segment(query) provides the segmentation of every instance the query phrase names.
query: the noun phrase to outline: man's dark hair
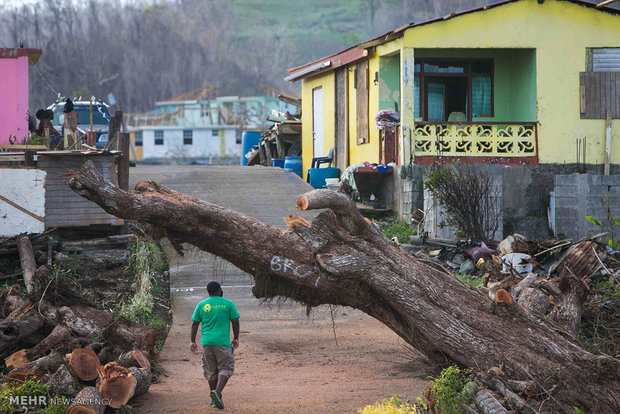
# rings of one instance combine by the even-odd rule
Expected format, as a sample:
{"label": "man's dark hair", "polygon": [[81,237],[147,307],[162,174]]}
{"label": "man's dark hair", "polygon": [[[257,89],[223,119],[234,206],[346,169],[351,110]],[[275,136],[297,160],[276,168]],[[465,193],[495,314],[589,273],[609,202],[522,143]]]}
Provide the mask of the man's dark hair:
{"label": "man's dark hair", "polygon": [[68,113],[72,111],[73,111],[74,107],[73,102],[69,98],[65,101],[64,112],[64,113]]}
{"label": "man's dark hair", "polygon": [[221,291],[221,286],[218,282],[214,281],[212,281],[207,284],[207,290],[210,295],[219,295]]}

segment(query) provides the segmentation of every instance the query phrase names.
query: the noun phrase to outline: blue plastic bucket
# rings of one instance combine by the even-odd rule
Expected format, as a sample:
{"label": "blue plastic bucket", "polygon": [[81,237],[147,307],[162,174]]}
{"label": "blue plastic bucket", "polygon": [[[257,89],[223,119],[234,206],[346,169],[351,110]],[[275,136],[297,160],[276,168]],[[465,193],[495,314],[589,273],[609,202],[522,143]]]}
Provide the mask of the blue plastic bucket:
{"label": "blue plastic bucket", "polygon": [[240,162],[240,165],[243,166],[247,165],[247,159],[245,156],[251,149],[252,151],[253,146],[258,144],[261,136],[261,131],[253,131],[249,130],[247,131],[243,131],[242,136],[242,150]]}
{"label": "blue plastic bucket", "polygon": [[272,160],[272,166],[274,167],[278,167],[283,168],[285,160],[284,159],[280,159],[274,158]]}
{"label": "blue plastic bucket", "polygon": [[323,188],[326,186],[325,181],[328,178],[339,178],[339,169],[335,167],[329,167],[327,168],[313,168],[309,169],[310,185],[316,189]]}
{"label": "blue plastic bucket", "polygon": [[286,158],[285,156],[283,167],[286,168],[293,170],[294,173],[301,177],[302,177],[302,157],[300,156],[287,156]]}

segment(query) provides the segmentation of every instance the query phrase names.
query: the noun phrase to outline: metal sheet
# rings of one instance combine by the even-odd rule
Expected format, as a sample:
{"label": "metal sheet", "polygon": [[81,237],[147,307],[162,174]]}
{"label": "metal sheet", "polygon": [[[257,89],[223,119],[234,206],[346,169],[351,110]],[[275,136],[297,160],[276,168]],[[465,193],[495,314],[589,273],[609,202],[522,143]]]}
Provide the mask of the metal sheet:
{"label": "metal sheet", "polygon": [[592,50],[593,68],[593,72],[620,72],[620,48],[596,48]]}

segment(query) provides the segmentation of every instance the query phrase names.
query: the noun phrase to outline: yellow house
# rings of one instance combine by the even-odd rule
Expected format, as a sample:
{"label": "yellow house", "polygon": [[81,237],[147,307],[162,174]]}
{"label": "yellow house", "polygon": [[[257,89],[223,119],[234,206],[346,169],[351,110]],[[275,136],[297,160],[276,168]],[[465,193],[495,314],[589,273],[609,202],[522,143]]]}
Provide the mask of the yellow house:
{"label": "yellow house", "polygon": [[[579,0],[510,0],[420,23],[413,23],[335,54],[289,70],[288,81],[302,80],[302,147],[304,172],[310,167],[311,159],[325,155],[331,147],[335,147],[335,163],[341,170],[349,165],[362,162],[379,163],[386,153],[393,154],[397,165],[424,165],[456,161],[517,166],[603,164],[607,162],[614,168],[620,164],[620,11]],[[400,125],[396,132],[396,148],[388,148],[375,124],[375,115],[383,109],[395,109],[400,115]]]}

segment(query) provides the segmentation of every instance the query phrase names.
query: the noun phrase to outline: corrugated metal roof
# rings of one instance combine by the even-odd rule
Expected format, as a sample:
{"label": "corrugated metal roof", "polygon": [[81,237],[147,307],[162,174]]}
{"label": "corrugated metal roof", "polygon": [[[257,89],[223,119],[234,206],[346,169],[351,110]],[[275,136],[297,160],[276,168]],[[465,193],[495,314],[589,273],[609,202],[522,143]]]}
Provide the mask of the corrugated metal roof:
{"label": "corrugated metal roof", "polygon": [[592,68],[594,72],[620,72],[620,48],[596,48],[592,50],[592,56],[593,68]]}

